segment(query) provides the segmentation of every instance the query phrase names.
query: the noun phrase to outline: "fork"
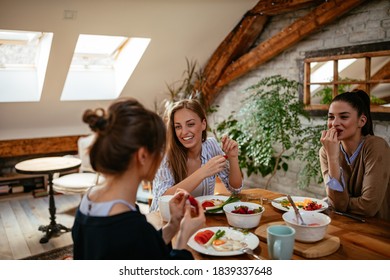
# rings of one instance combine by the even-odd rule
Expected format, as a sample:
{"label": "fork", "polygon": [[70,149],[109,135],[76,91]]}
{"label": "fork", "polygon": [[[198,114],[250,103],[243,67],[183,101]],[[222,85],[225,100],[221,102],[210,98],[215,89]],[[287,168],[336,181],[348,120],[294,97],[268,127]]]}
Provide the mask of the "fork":
{"label": "fork", "polygon": [[247,254],[252,256],[253,257],[258,260],[264,260],[264,259],[254,253],[253,250],[248,247],[245,247],[241,249],[241,251]]}
{"label": "fork", "polygon": [[306,226],[308,225],[304,222],[304,221],[295,203],[289,194],[288,196],[287,194],[287,197],[290,203],[294,210],[296,215],[297,221],[297,223],[299,218],[301,222],[301,225]]}
{"label": "fork", "polygon": [[262,198],[262,200],[270,203],[274,202],[275,203],[279,203],[280,205],[281,201],[282,200],[276,199],[274,199]]}

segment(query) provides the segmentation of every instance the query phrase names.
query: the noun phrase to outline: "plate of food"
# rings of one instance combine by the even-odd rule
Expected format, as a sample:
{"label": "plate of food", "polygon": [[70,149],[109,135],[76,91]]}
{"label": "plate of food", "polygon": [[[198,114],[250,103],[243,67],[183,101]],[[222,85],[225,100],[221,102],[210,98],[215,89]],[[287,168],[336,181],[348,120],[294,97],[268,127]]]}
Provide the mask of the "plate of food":
{"label": "plate of food", "polygon": [[190,238],[188,242],[188,246],[194,250],[200,253],[208,255],[217,256],[230,256],[243,254],[242,248],[248,247],[253,250],[258,247],[259,243],[259,238],[254,234],[250,232],[244,232],[228,227],[209,227],[207,228],[203,228],[199,230],[193,235]]}
{"label": "plate of food", "polygon": [[238,201],[238,197],[217,195],[208,195],[204,196],[200,196],[195,198],[202,206],[206,213],[213,213],[218,214],[223,213],[223,207],[226,202],[233,202]]}
{"label": "plate of food", "polygon": [[[328,204],[324,201],[323,200],[314,198],[298,196],[291,196],[291,197],[296,205],[300,211],[308,211],[321,212],[328,208]],[[288,200],[286,196],[282,197],[280,197],[275,199],[271,201],[272,206],[276,208],[284,211],[288,211],[293,210],[293,208]]]}

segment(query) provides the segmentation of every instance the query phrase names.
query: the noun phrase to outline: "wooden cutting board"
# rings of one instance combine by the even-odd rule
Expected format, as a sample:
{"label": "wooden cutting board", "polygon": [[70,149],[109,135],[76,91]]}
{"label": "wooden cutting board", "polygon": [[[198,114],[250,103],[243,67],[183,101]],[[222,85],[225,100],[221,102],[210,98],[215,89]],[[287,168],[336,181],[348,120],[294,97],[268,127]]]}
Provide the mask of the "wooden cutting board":
{"label": "wooden cutting board", "polygon": [[[340,240],[338,237],[327,234],[323,239],[317,242],[313,243],[303,243],[295,240],[294,249],[294,253],[303,257],[308,258],[317,258],[329,255],[337,251],[340,246]],[[259,236],[261,241],[267,241],[267,232],[266,230],[268,226],[273,225],[285,225],[285,223],[281,221],[282,222],[275,222],[269,223],[262,225],[255,230],[255,234]],[[331,225],[327,228],[329,229]]]}

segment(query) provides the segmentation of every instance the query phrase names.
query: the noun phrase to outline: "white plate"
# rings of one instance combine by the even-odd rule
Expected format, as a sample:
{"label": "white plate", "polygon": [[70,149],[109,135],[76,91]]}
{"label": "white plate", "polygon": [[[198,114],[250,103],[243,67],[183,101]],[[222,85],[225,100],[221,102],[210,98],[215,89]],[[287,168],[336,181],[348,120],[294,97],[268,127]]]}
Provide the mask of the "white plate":
{"label": "white plate", "polygon": [[194,240],[195,235],[200,231],[210,230],[215,232],[219,229],[221,230],[225,230],[225,236],[229,237],[233,239],[241,241],[246,243],[249,248],[253,250],[258,247],[259,243],[259,239],[257,236],[250,232],[246,234],[232,228],[226,227],[210,227],[206,228],[203,228],[199,230],[193,235],[190,238],[187,244],[194,250],[200,253],[213,256],[231,256],[243,254],[242,250],[228,251],[219,251],[215,250],[212,246],[207,247],[207,248],[201,245]]}
{"label": "white plate", "polygon": [[[229,198],[228,196],[216,195],[205,195],[207,196],[203,196],[195,197],[195,198],[201,205],[204,201],[208,200],[217,199],[225,201]],[[220,211],[216,212],[214,213],[216,214],[223,213],[223,210]]]}
{"label": "white plate", "polygon": [[[324,201],[323,200],[314,198],[297,196],[291,196],[292,200],[295,202],[302,202],[306,199],[309,199],[313,201],[313,202],[317,202],[317,204],[321,204],[322,206],[322,208],[315,210],[310,211],[302,209],[298,207],[298,208],[300,211],[311,212],[321,212],[328,208],[328,204]],[[288,209],[284,207],[279,203],[275,202],[276,201],[281,201],[284,199],[288,200],[286,196],[283,197],[280,197],[275,199],[271,202],[272,206],[276,208],[284,211],[288,211],[292,210],[293,212],[293,207],[291,206],[288,207]]]}

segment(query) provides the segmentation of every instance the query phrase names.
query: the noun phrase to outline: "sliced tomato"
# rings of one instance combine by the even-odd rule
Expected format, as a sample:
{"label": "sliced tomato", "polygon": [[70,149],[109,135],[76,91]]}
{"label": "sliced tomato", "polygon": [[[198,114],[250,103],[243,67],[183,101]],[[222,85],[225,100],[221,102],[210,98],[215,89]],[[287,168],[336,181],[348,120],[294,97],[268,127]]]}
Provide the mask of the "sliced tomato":
{"label": "sliced tomato", "polygon": [[194,238],[195,241],[200,244],[203,245],[208,242],[208,241],[214,234],[214,232],[210,230],[204,230],[206,231],[201,231],[196,234]]}
{"label": "sliced tomato", "polygon": [[204,233],[207,237],[207,242],[214,234],[214,232],[210,230],[205,230]]}
{"label": "sliced tomato", "polygon": [[211,207],[215,206],[213,202],[208,200],[207,200],[203,202],[202,201],[202,206],[205,210],[206,208],[207,207]]}
{"label": "sliced tomato", "polygon": [[200,244],[203,245],[208,241],[206,236],[203,234],[197,234],[194,238],[195,241]]}

